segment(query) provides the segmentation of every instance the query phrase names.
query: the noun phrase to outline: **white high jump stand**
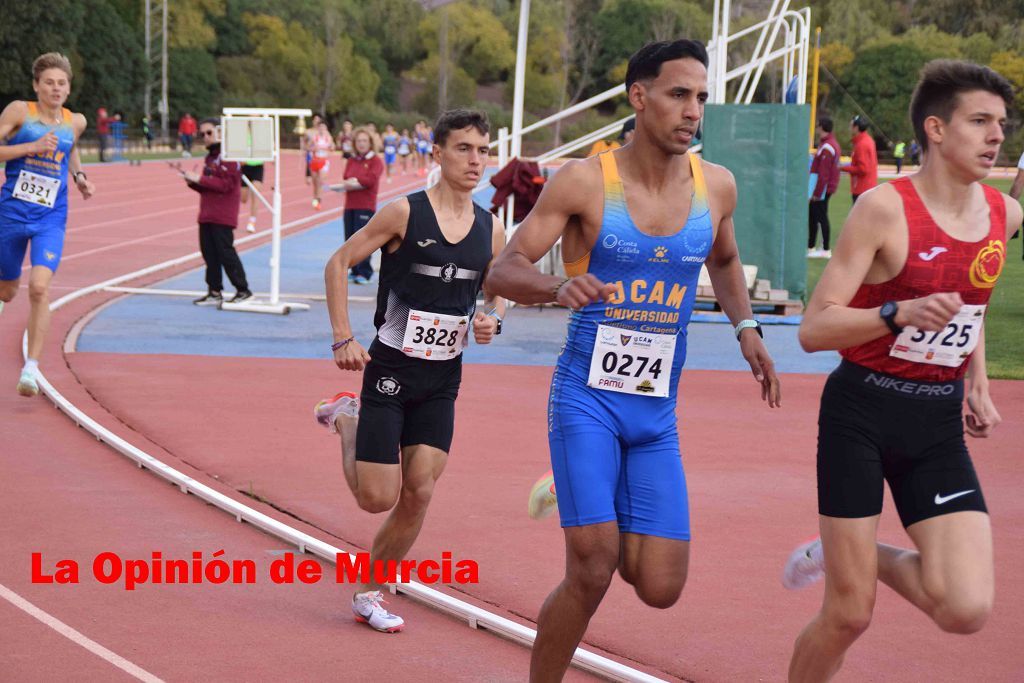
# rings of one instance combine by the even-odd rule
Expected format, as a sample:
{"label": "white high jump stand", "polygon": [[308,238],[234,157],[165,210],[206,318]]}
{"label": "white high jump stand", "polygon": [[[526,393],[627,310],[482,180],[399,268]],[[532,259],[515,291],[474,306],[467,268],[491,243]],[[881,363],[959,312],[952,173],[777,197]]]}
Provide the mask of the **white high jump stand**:
{"label": "white high jump stand", "polygon": [[309,117],[313,113],[308,109],[262,108],[239,108],[231,107],[223,109],[222,130],[222,159],[230,161],[270,161],[274,163],[274,178],[272,204],[255,188],[249,179],[243,176],[242,180],[269,211],[272,217],[271,268],[270,300],[251,299],[237,304],[225,301],[221,306],[221,310],[266,313],[283,315],[295,310],[309,310],[308,304],[280,301],[281,219],[280,164],[280,117]]}

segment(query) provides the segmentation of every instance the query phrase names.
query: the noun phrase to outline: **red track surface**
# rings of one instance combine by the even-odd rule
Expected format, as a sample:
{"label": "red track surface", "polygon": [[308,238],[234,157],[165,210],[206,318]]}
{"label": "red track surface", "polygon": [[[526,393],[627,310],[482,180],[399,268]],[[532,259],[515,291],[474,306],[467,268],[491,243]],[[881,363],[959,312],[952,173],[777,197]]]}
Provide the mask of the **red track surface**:
{"label": "red track surface", "polygon": [[[238,587],[146,585],[131,593],[92,581],[87,564],[101,550],[144,559],[156,549],[168,557],[187,557],[194,549],[254,559],[263,569],[285,545],[180,492],[79,431],[45,400],[26,401],[14,394],[26,308],[23,296],[0,315],[0,526],[6,546],[0,558],[0,583],[138,666],[164,679],[363,678],[385,671],[402,680],[523,680],[529,652],[398,597],[394,601],[410,628],[388,638],[350,621],[346,588],[327,583],[311,586],[275,586],[266,581]],[[646,608],[617,580],[587,634],[589,646],[656,675],[706,681],[783,680],[793,638],[819,605],[820,588],[789,594],[778,585],[781,565],[793,544],[814,532],[814,419],[823,376],[786,376],[784,409],[771,413],[757,401],[752,380],[743,373],[684,372],[680,411],[694,527],[690,580],[680,603],[666,612]],[[312,424],[309,410],[319,397],[357,385],[357,377],[311,361],[61,353],[60,341],[77,319],[107,298],[96,294],[57,312],[42,367],[53,384],[94,418],[171,465],[281,520],[348,550],[367,549],[380,518],[358,511],[344,487],[336,442]],[[467,365],[453,453],[413,556],[436,559],[445,549],[480,562],[481,584],[451,590],[462,598],[525,623],[534,618],[544,597],[561,577],[562,553],[558,524],[531,522],[525,515],[525,491],[547,465],[544,413],[548,369]],[[885,588],[880,590],[874,625],[851,651],[840,681],[1022,680],[1024,663],[1018,636],[1024,629],[1024,591],[1018,574],[1024,562],[1024,505],[1019,495],[1024,479],[1016,458],[1024,433],[1020,412],[1024,382],[995,382],[994,395],[1007,420],[989,442],[971,442],[995,527],[998,595],[994,615],[980,635],[948,636]],[[73,202],[69,240],[54,296],[195,250],[195,199],[158,163],[140,167],[92,167],[102,193],[89,203]],[[0,669],[5,680],[128,678],[111,666],[0,599]],[[81,585],[31,585],[29,570],[31,552],[43,552],[48,564],[71,557],[84,565]],[[300,186],[298,160],[291,157],[284,189],[287,222],[308,212],[308,192]],[[906,542],[889,500],[881,538]],[[244,495],[247,491],[273,503],[277,511]]]}

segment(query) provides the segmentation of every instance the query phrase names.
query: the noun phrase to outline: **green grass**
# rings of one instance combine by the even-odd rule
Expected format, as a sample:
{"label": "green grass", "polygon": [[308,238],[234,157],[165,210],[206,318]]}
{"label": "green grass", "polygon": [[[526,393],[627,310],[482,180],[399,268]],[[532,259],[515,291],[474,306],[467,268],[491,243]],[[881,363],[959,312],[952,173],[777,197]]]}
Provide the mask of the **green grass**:
{"label": "green grass", "polygon": [[[1008,242],[1007,261],[991,299],[986,319],[986,352],[988,373],[991,378],[1014,379],[1024,379],[1024,355],[1020,351],[1019,341],[1024,334],[1024,262],[1021,258],[1021,239]],[[829,215],[832,229],[831,242],[835,244],[852,204],[849,192],[849,179],[844,175],[837,191],[830,202]],[[816,285],[827,262],[823,259],[808,259],[807,285],[809,297]],[[1012,181],[1008,179],[994,179],[986,182],[1005,192],[1009,190]]]}

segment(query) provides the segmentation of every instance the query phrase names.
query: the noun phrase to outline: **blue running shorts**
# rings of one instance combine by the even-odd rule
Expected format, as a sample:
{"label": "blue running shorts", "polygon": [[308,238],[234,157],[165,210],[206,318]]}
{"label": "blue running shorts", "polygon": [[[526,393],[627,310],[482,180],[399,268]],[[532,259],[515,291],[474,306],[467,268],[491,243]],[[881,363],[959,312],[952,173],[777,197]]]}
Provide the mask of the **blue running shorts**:
{"label": "blue running shorts", "polygon": [[60,262],[64,245],[65,231],[64,224],[51,222],[27,224],[7,220],[0,224],[0,280],[16,280],[20,278],[24,257],[31,242],[31,266],[44,266],[55,272]]}
{"label": "blue running shorts", "polygon": [[674,397],[659,398],[610,392],[587,387],[585,382],[560,368],[555,371],[549,402],[549,443],[557,498],[562,528],[616,521],[620,531],[687,541],[691,540],[686,483],[679,446]]}

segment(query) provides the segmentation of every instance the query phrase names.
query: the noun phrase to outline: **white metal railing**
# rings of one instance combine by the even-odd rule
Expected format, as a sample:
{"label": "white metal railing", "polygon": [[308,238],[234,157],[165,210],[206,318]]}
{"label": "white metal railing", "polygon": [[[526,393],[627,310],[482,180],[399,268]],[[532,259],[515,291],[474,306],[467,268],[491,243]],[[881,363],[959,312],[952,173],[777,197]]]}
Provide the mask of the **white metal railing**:
{"label": "white metal railing", "polygon": [[[797,77],[797,103],[805,104],[808,79],[808,62],[810,39],[810,8],[789,10],[790,0],[773,0],[767,19],[731,34],[729,28],[731,0],[716,0],[714,7],[712,37],[708,44],[710,103],[726,103],[728,83],[741,78],[734,98],[735,103],[751,104],[764,69],[769,64],[781,58],[785,83],[782,89],[782,100],[784,103],[789,83]],[[731,44],[760,30],[753,54],[745,65],[729,70],[727,56]],[[784,31],[781,49],[774,47],[780,31]]]}

